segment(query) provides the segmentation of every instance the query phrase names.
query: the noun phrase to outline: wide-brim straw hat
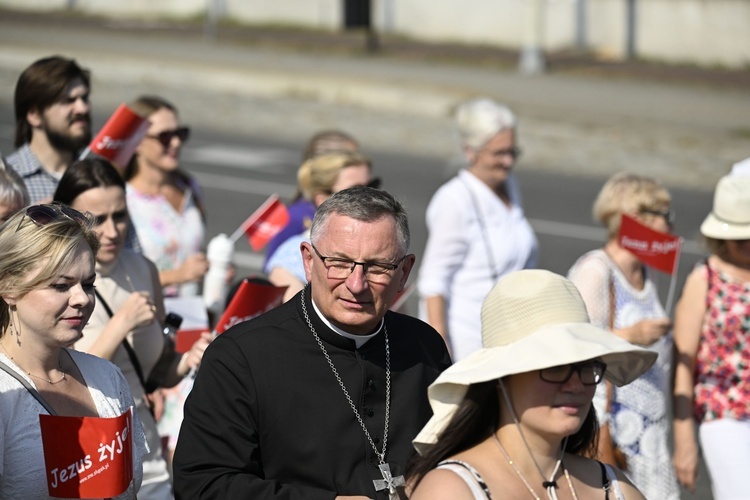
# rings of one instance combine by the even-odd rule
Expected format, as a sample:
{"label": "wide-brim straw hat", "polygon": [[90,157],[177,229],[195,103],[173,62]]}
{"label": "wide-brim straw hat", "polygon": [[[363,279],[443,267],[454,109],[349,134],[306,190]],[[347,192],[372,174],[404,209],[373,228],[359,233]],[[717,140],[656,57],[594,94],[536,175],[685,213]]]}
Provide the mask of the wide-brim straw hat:
{"label": "wide-brim straw hat", "polygon": [[711,238],[722,240],[731,240],[750,239],[750,176],[740,175],[729,175],[720,179],[716,186],[713,203],[713,208],[702,224],[700,230],[702,235]]}
{"label": "wide-brim straw hat", "polygon": [[483,302],[481,313],[483,348],[457,362],[442,373],[428,389],[428,395],[434,415],[412,443],[421,454],[437,441],[438,436],[447,425],[462,402],[470,385],[502,378],[511,375],[579,362],[597,358],[607,364],[605,377],[618,386],[631,382],[650,368],[656,360],[657,354],[629,343],[609,331],[590,324],[584,301],[574,284],[562,276],[543,270],[525,270],[509,274],[498,281]]}

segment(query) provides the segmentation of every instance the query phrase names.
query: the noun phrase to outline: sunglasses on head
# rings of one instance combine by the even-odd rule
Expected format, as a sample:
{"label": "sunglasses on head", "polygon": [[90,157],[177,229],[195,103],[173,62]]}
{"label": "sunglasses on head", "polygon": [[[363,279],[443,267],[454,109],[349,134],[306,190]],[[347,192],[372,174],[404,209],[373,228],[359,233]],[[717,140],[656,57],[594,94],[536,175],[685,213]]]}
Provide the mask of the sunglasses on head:
{"label": "sunglasses on head", "polygon": [[56,202],[51,204],[38,205],[34,205],[27,208],[23,216],[19,221],[16,231],[20,229],[23,220],[27,217],[37,226],[45,226],[63,217],[71,220],[82,226],[88,223],[88,218],[80,212],[66,205]]}
{"label": "sunglasses on head", "polygon": [[159,133],[155,135],[146,135],[147,139],[148,138],[154,139],[159,141],[163,147],[167,148],[171,143],[173,137],[179,137],[181,144],[187,141],[190,135],[190,127],[180,127],[173,130],[166,130]]}

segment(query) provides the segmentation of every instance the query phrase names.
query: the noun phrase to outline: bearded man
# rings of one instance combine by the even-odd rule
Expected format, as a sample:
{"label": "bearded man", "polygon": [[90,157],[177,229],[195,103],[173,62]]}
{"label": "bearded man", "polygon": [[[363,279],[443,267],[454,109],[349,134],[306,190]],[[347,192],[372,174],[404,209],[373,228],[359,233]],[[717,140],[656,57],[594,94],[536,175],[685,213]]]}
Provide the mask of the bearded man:
{"label": "bearded man", "polygon": [[51,200],[62,174],[91,140],[91,123],[89,97],[90,87],[90,71],[81,68],[74,60],[58,56],[52,56],[38,60],[23,71],[18,80],[14,96],[16,126],[14,147],[19,148],[5,160],[24,179],[32,204],[47,202]]}

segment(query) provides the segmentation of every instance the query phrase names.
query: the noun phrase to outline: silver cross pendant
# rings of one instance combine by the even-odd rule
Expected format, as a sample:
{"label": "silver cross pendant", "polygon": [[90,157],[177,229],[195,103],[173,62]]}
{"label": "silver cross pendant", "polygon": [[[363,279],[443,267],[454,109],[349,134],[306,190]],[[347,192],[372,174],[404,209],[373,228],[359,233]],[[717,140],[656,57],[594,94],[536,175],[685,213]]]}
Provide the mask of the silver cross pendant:
{"label": "silver cross pendant", "polygon": [[378,466],[384,479],[373,481],[376,491],[379,491],[387,489],[389,494],[389,500],[399,500],[399,496],[396,487],[399,486],[403,486],[405,482],[403,475],[399,476],[393,477],[391,473],[389,464],[385,463],[382,463]]}

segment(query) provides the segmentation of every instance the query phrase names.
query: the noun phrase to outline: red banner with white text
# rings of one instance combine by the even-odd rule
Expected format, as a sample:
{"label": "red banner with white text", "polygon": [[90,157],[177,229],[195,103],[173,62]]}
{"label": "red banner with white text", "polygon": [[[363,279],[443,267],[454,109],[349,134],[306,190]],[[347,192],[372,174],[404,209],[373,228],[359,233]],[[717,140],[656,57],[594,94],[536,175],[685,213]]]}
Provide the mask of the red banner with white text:
{"label": "red banner with white text", "polygon": [[278,195],[274,194],[269,197],[240,227],[229,239],[235,242],[243,232],[247,237],[251,248],[256,252],[260,250],[279,232],[286,226],[289,220],[289,215],[286,207],[279,199]]}
{"label": "red banner with white text", "polygon": [[651,267],[668,274],[675,274],[682,243],[682,238],[670,234],[657,231],[642,224],[633,217],[623,214],[618,239],[619,245],[634,254],[642,262]]}
{"label": "red banner with white text", "polygon": [[269,284],[263,284],[255,283],[245,279],[241,284],[234,296],[217,323],[213,333],[220,334],[235,324],[243,322],[281,305],[283,297],[287,287],[280,287]]}
{"label": "red banner with white text", "polygon": [[39,415],[49,496],[56,498],[107,498],[119,495],[126,491],[133,478],[133,452],[132,439],[133,417],[132,407],[118,417],[108,418]]}
{"label": "red banner with white text", "polygon": [[87,148],[90,152],[105,158],[121,169],[126,167],[138,145],[146,134],[151,122],[137,114],[124,104],[121,104],[105,124]]}

